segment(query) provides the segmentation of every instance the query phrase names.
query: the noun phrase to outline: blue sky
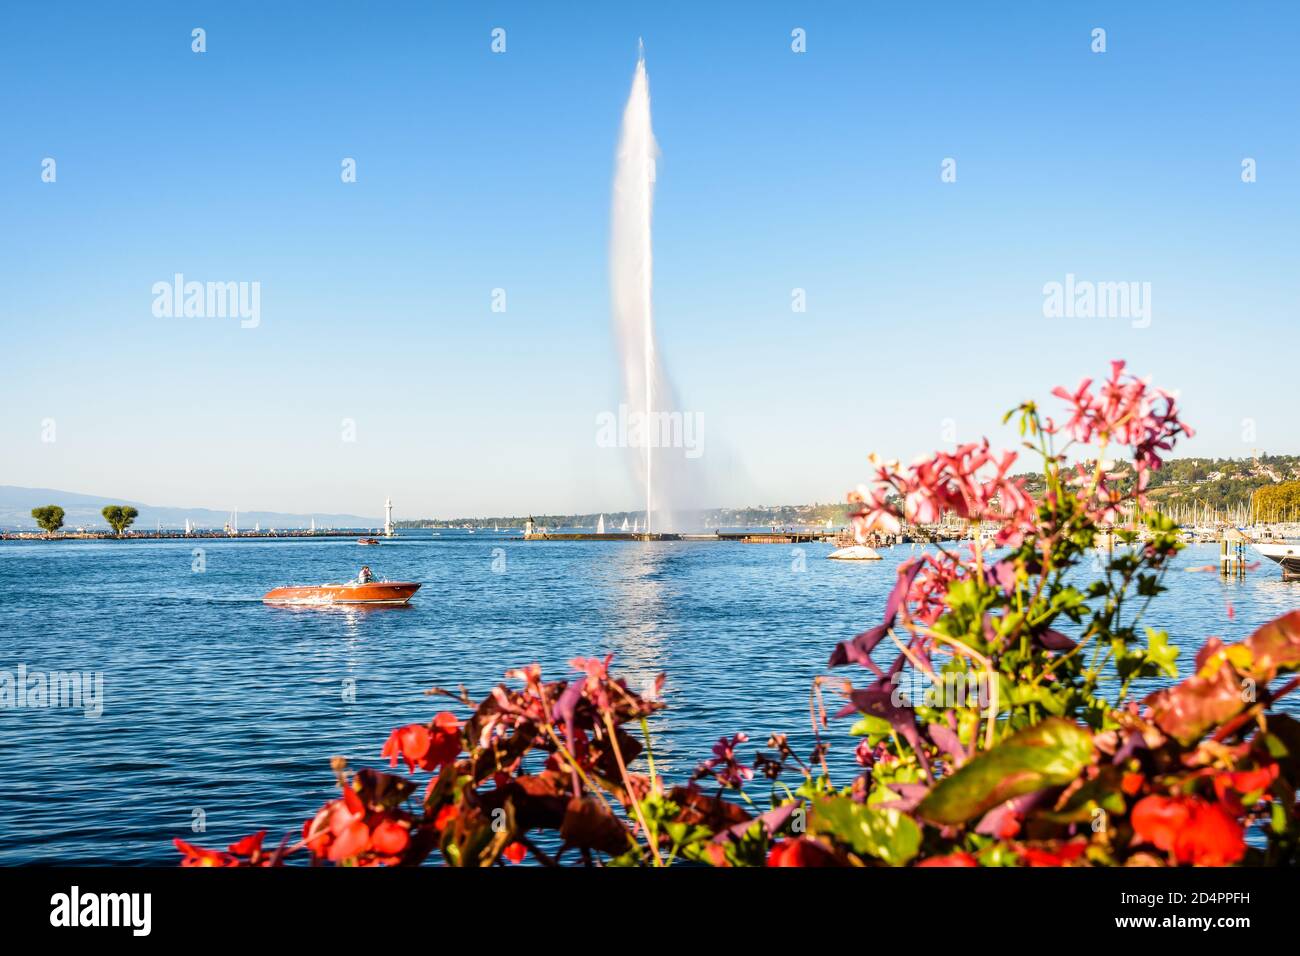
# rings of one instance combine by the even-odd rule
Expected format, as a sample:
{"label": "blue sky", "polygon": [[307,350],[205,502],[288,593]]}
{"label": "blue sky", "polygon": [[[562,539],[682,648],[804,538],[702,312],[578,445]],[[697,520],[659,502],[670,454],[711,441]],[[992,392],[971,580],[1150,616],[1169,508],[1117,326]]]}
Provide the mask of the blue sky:
{"label": "blue sky", "polygon": [[[701,498],[719,506],[836,499],[866,476],[868,451],[904,458],[982,434],[1010,442],[997,423],[1003,409],[1127,357],[1135,370],[1179,391],[1199,436],[1180,451],[1221,455],[1300,451],[1295,405],[1300,186],[1295,5],[1275,3],[915,5],[851,4],[264,4],[42,4],[6,11],[0,39],[0,200],[1,484],[45,486],[177,506],[375,513],[387,493],[406,517],[631,508],[640,499],[620,453],[595,446],[595,415],[616,407],[620,390],[609,316],[607,257],[610,187],[619,120],[643,36],[660,157],[655,213],[656,318],[660,348],[686,408],[704,419]],[[244,330],[234,318],[156,318],[151,287],[179,272],[194,280],[260,282],[260,326]],[[1043,317],[1043,285],[1066,278],[1151,283],[1151,321]],[[357,183],[340,182],[343,158],[357,160]],[[207,53],[191,52],[192,28],[207,30]],[[1093,28],[1106,29],[1106,53],[1090,52]],[[955,158],[957,182],[940,182],[940,164]],[[807,53],[791,51],[792,29],[806,30]],[[807,312],[791,311],[792,289],[806,289]],[[41,182],[43,158],[56,159],[57,181]],[[506,53],[489,49],[495,27],[506,29]],[[1256,160],[1258,182],[1240,180],[1245,157]],[[506,289],[507,311],[491,311],[492,289]],[[355,442],[342,441],[343,419],[355,421]]]}

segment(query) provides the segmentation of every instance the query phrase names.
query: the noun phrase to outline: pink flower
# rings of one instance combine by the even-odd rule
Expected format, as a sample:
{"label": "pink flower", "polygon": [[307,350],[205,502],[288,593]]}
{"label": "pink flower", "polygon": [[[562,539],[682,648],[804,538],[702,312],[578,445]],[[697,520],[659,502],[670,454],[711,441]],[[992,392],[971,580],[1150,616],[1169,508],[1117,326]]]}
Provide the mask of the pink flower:
{"label": "pink flower", "polygon": [[729,739],[725,737],[719,738],[712,748],[713,757],[703,762],[695,773],[697,777],[711,774],[725,786],[740,788],[747,781],[753,778],[754,772],[752,768],[740,764],[736,757],[736,747],[750,738],[741,731]]}
{"label": "pink flower", "polygon": [[1158,469],[1162,463],[1161,453],[1171,450],[1178,435],[1192,437],[1195,433],[1179,419],[1175,397],[1165,390],[1151,387],[1148,380],[1124,374],[1125,362],[1112,361],[1112,373],[1093,394],[1091,380],[1086,378],[1075,393],[1057,387],[1052,394],[1066,401],[1071,414],[1065,425],[1057,426],[1048,419],[1046,430],[1053,433],[1064,431],[1074,440],[1084,444],[1099,443],[1124,445],[1131,448],[1136,471],[1137,503],[1144,507],[1150,471]]}

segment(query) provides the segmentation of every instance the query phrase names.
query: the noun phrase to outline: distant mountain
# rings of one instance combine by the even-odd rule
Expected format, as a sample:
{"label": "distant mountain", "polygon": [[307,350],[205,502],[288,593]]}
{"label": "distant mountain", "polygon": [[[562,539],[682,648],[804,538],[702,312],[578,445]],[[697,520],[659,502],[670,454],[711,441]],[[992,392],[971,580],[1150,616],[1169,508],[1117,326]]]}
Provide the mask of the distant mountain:
{"label": "distant mountain", "polygon": [[[187,518],[197,528],[221,529],[231,517],[230,512],[204,508],[159,507],[129,500],[81,494],[57,490],[0,485],[0,530],[34,530],[36,525],[30,514],[32,508],[52,504],[65,508],[64,529],[69,530],[80,527],[105,529],[106,525],[101,512],[106,505],[130,505],[140,512],[133,526],[137,530],[151,530],[159,526],[166,529],[183,528]],[[264,529],[292,529],[308,527],[314,517],[317,528],[375,528],[383,524],[381,518],[342,514],[301,514],[259,511],[240,511],[238,519],[240,529],[251,529],[258,523]]]}

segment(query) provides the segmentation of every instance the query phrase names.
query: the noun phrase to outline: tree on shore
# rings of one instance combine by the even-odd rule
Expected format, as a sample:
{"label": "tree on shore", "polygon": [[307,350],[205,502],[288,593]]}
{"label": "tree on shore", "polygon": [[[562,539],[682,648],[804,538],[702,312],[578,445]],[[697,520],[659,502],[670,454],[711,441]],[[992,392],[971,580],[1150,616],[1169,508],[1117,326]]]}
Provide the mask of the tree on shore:
{"label": "tree on shore", "polygon": [[1253,519],[1258,522],[1275,522],[1295,520],[1300,514],[1300,480],[1262,486],[1254,494],[1252,500]]}
{"label": "tree on shore", "polygon": [[134,507],[113,505],[104,507],[102,514],[106,521],[116,534],[120,536],[134,521],[138,515],[138,511]]}
{"label": "tree on shore", "polygon": [[31,515],[36,521],[39,527],[48,534],[52,534],[60,529],[64,523],[65,512],[62,507],[55,505],[48,505],[32,509]]}

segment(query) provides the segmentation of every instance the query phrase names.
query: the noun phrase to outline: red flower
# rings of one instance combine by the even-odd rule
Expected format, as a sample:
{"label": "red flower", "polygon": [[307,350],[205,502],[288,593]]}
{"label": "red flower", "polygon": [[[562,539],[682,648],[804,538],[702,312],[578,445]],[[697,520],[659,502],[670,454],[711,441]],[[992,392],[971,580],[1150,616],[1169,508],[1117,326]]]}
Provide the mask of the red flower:
{"label": "red flower", "polygon": [[245,837],[228,847],[232,854],[249,857],[255,859],[261,856],[261,847],[266,831],[262,830],[254,834]]}
{"label": "red flower", "polygon": [[1124,774],[1121,780],[1121,788],[1122,792],[1129,796],[1135,796],[1140,792],[1145,782],[1145,777],[1140,773],[1129,772]]}
{"label": "red flower", "polygon": [[390,757],[390,766],[396,766],[399,757],[405,761],[408,767],[408,772],[413,772],[416,765],[422,761],[429,748],[430,734],[427,726],[418,724],[410,724],[392,731],[381,752],[381,757]]}
{"label": "red flower", "polygon": [[176,848],[184,855],[181,864],[184,867],[231,867],[239,865],[238,860],[230,854],[195,846],[177,838],[173,841]]}
{"label": "red flower", "polygon": [[266,830],[242,838],[229,846],[229,852],[223,852],[195,846],[179,839],[174,839],[174,844],[183,855],[181,866],[186,867],[219,867],[266,866],[271,861],[263,856],[261,847]]}
{"label": "red flower", "polygon": [[341,798],[326,805],[303,828],[304,843],[314,856],[326,858],[335,863],[353,859],[363,865],[396,863],[409,844],[410,821],[398,811],[390,810],[368,811],[360,795],[350,787],[345,787]]}
{"label": "red flower", "polygon": [[931,857],[917,863],[917,867],[975,867],[979,865],[975,857],[968,853],[959,851],[948,855]]}
{"label": "red flower", "polygon": [[517,864],[522,862],[526,855],[527,849],[523,843],[515,841],[506,846],[502,855],[512,863]]}
{"label": "red flower", "polygon": [[[1244,813],[1244,808],[1239,797],[1258,791],[1265,791],[1278,776],[1279,769],[1277,764],[1273,763],[1265,767],[1252,770],[1222,773],[1215,776],[1213,782],[1215,793],[1219,800],[1237,814]],[[1268,794],[1264,792],[1263,797],[1267,798]]]}
{"label": "red flower", "polygon": [[430,725],[410,724],[392,731],[381,752],[381,757],[390,757],[390,766],[396,766],[399,757],[407,764],[408,772],[413,772],[416,767],[431,771],[455,760],[461,751],[460,724],[456,717],[448,712],[440,712]]}
{"label": "red flower", "polygon": [[1078,840],[1061,846],[1054,850],[1034,847],[1021,847],[1019,851],[1022,861],[1032,867],[1057,867],[1067,865],[1080,857],[1085,851],[1087,847],[1087,840]]}
{"label": "red flower", "polygon": [[395,856],[400,854],[407,846],[409,842],[409,824],[388,819],[384,819],[377,824],[370,836],[370,844],[376,852],[384,856]]}
{"label": "red flower", "polygon": [[1240,823],[1219,804],[1206,801],[1196,797],[1169,797],[1151,795],[1138,802],[1131,812],[1131,822],[1138,837],[1169,853],[1181,864],[1220,866],[1238,862],[1245,854],[1244,831]]}
{"label": "red flower", "polygon": [[827,867],[840,865],[833,853],[816,841],[805,837],[780,841],[773,846],[769,853],[766,865],[770,867]]}
{"label": "red flower", "polygon": [[439,810],[434,822],[434,828],[441,831],[447,826],[458,818],[459,814],[458,806],[454,804],[447,804]]}

